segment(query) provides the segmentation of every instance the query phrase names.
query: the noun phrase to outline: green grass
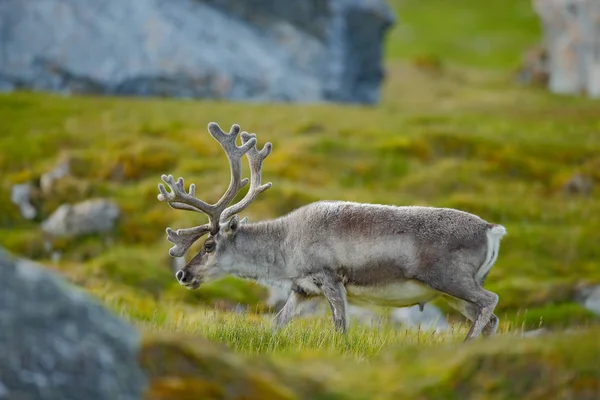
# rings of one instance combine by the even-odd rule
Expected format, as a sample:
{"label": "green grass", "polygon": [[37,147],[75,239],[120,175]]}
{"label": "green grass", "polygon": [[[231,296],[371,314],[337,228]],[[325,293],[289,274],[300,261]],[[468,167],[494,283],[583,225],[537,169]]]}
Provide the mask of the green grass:
{"label": "green grass", "polygon": [[392,31],[387,43],[387,53],[389,58],[407,58],[417,60],[429,60],[444,63],[450,63],[489,68],[498,68],[515,67],[520,60],[523,50],[538,43],[541,31],[537,17],[533,10],[531,0],[491,0],[484,3],[476,3],[466,0],[445,1],[441,0],[425,0],[417,1],[393,0],[389,2],[397,14],[398,24]]}
{"label": "green grass", "polygon": [[506,337],[490,341],[458,346],[452,343],[429,347],[414,345],[388,346],[385,352],[358,364],[337,356],[316,352],[269,357],[257,356],[241,358],[209,342],[180,335],[151,335],[144,341],[141,359],[152,380],[149,399],[167,398],[190,399],[198,398],[231,399],[245,398],[268,399],[515,399],[596,399],[600,393],[600,371],[597,359],[600,350],[597,329],[533,339]]}
{"label": "green grass", "polygon": [[445,343],[460,341],[460,336],[466,334],[467,330],[462,324],[456,324],[451,330],[442,332],[409,330],[387,323],[371,327],[353,322],[347,335],[336,334],[329,317],[314,317],[298,318],[280,331],[272,332],[272,317],[250,313],[233,314],[205,310],[196,312],[188,310],[168,313],[160,324],[151,320],[139,324],[142,328],[154,333],[158,332],[163,333],[184,332],[192,335],[206,338],[214,342],[223,343],[236,352],[249,355],[260,354],[283,354],[290,355],[303,353],[309,351],[346,357],[356,361],[364,361],[378,354],[388,346],[399,345],[411,345],[432,346]]}
{"label": "green grass", "polygon": [[[222,344],[235,351],[247,355],[267,354],[272,355],[298,355],[308,351],[333,356],[342,356],[354,361],[365,361],[391,346],[400,345],[410,345],[433,346],[445,343],[456,343],[461,341],[467,333],[469,326],[463,322],[455,322],[448,330],[439,332],[428,330],[408,330],[392,323],[382,314],[381,322],[371,326],[361,324],[351,319],[348,335],[335,334],[329,314],[313,316],[303,316],[292,320],[288,326],[275,332],[272,328],[273,315],[262,309],[241,310],[237,312],[220,310],[218,305],[214,308],[199,307],[195,303],[181,301],[181,296],[174,293],[157,298],[141,290],[98,279],[92,281],[88,280],[88,288],[92,294],[102,299],[105,304],[116,313],[132,323],[148,334],[185,334],[196,337],[203,337]],[[500,333],[508,335],[517,335],[522,332],[517,328],[506,330],[501,328]]]}
{"label": "green grass", "polygon": [[[373,106],[267,104],[128,98],[68,97],[20,92],[0,95],[0,244],[17,253],[42,261],[93,293],[118,314],[140,327],[147,335],[203,337],[251,358],[267,355],[273,363],[296,367],[332,390],[324,398],[455,398],[456,393],[465,393],[462,398],[479,398],[455,382],[474,380],[472,387],[498,394],[485,398],[511,398],[491,372],[495,364],[503,368],[531,356],[533,368],[545,377],[580,371],[580,377],[593,370],[588,358],[599,352],[587,335],[582,340],[590,354],[579,367],[567,354],[569,340],[560,335],[539,345],[517,339],[524,330],[546,327],[557,330],[586,328],[597,324],[598,319],[575,302],[575,289],[584,283],[600,283],[600,171],[600,102],[582,98],[553,96],[539,89],[515,86],[510,74],[524,48],[538,41],[538,26],[528,0],[480,3],[429,1],[392,1],[401,19],[387,41],[387,73],[381,105]],[[449,331],[440,333],[405,331],[389,324],[370,328],[353,324],[347,337],[333,334],[329,315],[295,321],[280,333],[272,334],[262,286],[229,277],[192,292],[179,288],[172,275],[164,230],[204,223],[205,217],[171,209],[155,199],[161,173],[170,173],[197,184],[197,193],[208,202],[218,199],[228,183],[229,173],[222,151],[205,130],[211,120],[228,129],[233,122],[258,135],[259,143],[273,142],[273,152],[265,162],[263,179],[274,183],[245,213],[251,221],[278,216],[320,198],[406,205],[415,204],[459,208],[508,227],[499,258],[485,285],[500,295],[497,313],[501,319],[499,339],[465,347],[459,344],[468,327],[462,317],[438,302],[453,322]],[[101,237],[49,240],[63,254],[60,262],[52,262],[38,224],[62,202],[72,202],[93,196],[111,197],[124,211],[115,232]],[[24,221],[10,201],[10,188],[13,183],[34,182],[61,159],[70,159],[74,175],[60,182],[52,193],[37,197],[43,213],[34,221]],[[577,173],[592,181],[592,193],[566,193],[562,187]],[[523,398],[551,398],[525,388],[519,389]],[[585,389],[588,381],[572,378],[573,385]],[[247,308],[241,313],[230,312],[238,303]],[[160,390],[174,390],[166,380]],[[510,354],[512,339],[520,343]],[[482,366],[485,379],[474,370]],[[209,385],[193,389],[218,390]]]}

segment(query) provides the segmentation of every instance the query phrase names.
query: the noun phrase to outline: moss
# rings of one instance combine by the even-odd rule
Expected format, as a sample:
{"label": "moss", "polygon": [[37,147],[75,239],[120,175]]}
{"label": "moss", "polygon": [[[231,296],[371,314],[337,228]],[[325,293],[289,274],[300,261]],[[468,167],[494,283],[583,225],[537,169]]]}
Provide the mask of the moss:
{"label": "moss", "polygon": [[44,257],[48,255],[48,251],[45,244],[45,240],[41,232],[37,230],[24,228],[19,229],[11,228],[0,229],[0,245],[4,247],[15,254],[21,255],[32,259],[36,259]]}
{"label": "moss", "polygon": [[99,175],[102,179],[108,179],[117,181],[128,180],[138,180],[145,177],[152,176],[156,176],[166,172],[177,162],[179,157],[173,146],[169,142],[162,140],[147,140],[131,144],[118,152],[113,159],[107,162]]}
{"label": "moss", "polygon": [[66,176],[54,182],[49,192],[41,194],[40,220],[47,218],[63,204],[74,204],[95,197],[100,197],[101,193],[94,184],[93,182],[72,176]]}
{"label": "moss", "polygon": [[159,326],[164,325],[168,319],[167,314],[169,309],[160,303],[161,298],[143,289],[115,280],[106,279],[105,276],[94,275],[94,271],[79,271],[79,276],[74,276],[72,268],[62,268],[63,273],[67,274],[80,285],[84,286],[114,312],[130,322],[144,324],[155,329]]}
{"label": "moss", "polygon": [[562,303],[549,303],[536,307],[516,311],[512,310],[504,317],[513,328],[525,330],[537,329],[541,327],[555,329],[562,329],[584,327],[595,325],[600,325],[600,318],[596,315],[579,304],[570,301]]}
{"label": "moss", "polygon": [[114,197],[120,208],[122,216],[115,232],[122,242],[128,244],[150,244],[159,241],[166,246],[170,243],[165,240],[165,230],[175,216],[185,217],[189,218],[193,214],[188,212],[174,212],[167,204],[158,202],[156,198],[158,191],[157,186],[160,176],[157,181],[149,181],[145,180],[122,188]]}
{"label": "moss", "polygon": [[216,281],[207,283],[202,286],[202,290],[190,291],[185,291],[180,287],[173,287],[170,292],[171,295],[185,301],[192,303],[202,302],[214,306],[227,309],[233,309],[238,305],[245,306],[254,312],[260,312],[266,309],[265,301],[267,297],[267,289],[263,286],[251,281],[229,276],[220,279]]}
{"label": "moss", "polygon": [[313,382],[299,380],[290,385],[294,380],[277,371],[265,362],[255,360],[250,364],[231,353],[225,348],[204,340],[180,336],[152,337],[144,339],[140,355],[140,362],[151,380],[150,387],[145,398],[150,399],[182,398],[233,399],[285,399],[320,398],[318,391],[325,391]]}
{"label": "moss", "polygon": [[[492,1],[473,9],[469,1],[465,0],[456,1],[451,5],[443,1],[435,0],[426,2],[393,0],[389,3],[396,11],[401,20],[391,32],[386,44],[386,53],[388,57],[399,57],[412,59],[421,64],[436,67],[439,63],[447,62],[490,67],[514,67],[521,57],[522,52],[528,47],[538,41],[540,31],[537,18],[530,3],[516,0],[504,1]],[[460,28],[457,28],[456,21],[460,21]]]}
{"label": "moss", "polygon": [[538,340],[521,340],[513,342],[505,340],[485,345],[481,344],[467,351],[438,384],[430,385],[422,390],[421,394],[430,399],[476,399],[480,398],[493,399],[523,398],[534,399],[564,399],[568,398],[595,399],[600,395],[600,366],[597,361],[600,350],[597,330],[570,334],[563,334]]}
{"label": "moss", "polygon": [[279,215],[284,215],[294,210],[295,209],[320,199],[316,196],[304,191],[297,187],[276,187],[274,186],[269,189],[270,195],[279,199],[273,206],[274,207],[273,212]]}
{"label": "moss", "polygon": [[149,396],[204,395],[219,399],[260,396],[267,398],[395,399],[510,399],[514,398],[553,399],[579,398],[594,399],[600,394],[600,367],[597,361],[600,351],[597,329],[551,335],[536,339],[499,337],[466,344],[449,344],[425,349],[415,346],[392,347],[378,357],[371,359],[368,365],[332,358],[329,354],[301,352],[278,358],[273,362],[260,357],[241,357],[214,343],[179,335],[148,336],[144,339],[140,359],[151,380]]}
{"label": "moss", "polygon": [[138,289],[157,295],[166,289],[173,281],[169,255],[163,252],[143,247],[138,248],[126,247],[113,247],[92,261],[92,269],[97,274],[123,284],[129,285]]}

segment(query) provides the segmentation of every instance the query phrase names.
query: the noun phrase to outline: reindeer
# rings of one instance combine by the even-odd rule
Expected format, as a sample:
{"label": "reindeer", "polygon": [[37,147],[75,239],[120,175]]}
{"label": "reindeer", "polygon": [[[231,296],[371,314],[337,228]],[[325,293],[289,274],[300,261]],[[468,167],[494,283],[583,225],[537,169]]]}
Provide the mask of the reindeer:
{"label": "reindeer", "polygon": [[[347,301],[397,307],[423,305],[441,296],[473,323],[464,341],[496,333],[499,319],[493,312],[498,302],[498,295],[483,288],[483,284],[498,255],[500,242],[507,230],[501,225],[489,223],[475,215],[454,209],[417,206],[396,206],[325,200],[305,205],[279,218],[253,223],[238,217],[262,192],[271,187],[271,183],[261,184],[262,163],[271,152],[273,146],[268,142],[259,152],[255,134],[241,132],[241,147],[236,144],[241,129],[236,123],[227,134],[215,123],[210,123],[207,130],[221,146],[229,161],[231,176],[229,186],[222,197],[213,205],[196,198],[194,183],[186,192],[183,177],[175,181],[172,175],[161,176],[170,191],[160,182],[158,199],[175,209],[199,212],[207,215],[210,221],[203,225],[175,231],[167,227],[167,239],[175,245],[168,252],[173,257],[183,257],[195,241],[208,234],[202,248],[175,276],[180,284],[190,290],[198,289],[202,283],[228,274],[286,288],[291,293],[284,307],[276,314],[274,330],[282,328],[295,316],[299,305],[313,296],[324,296],[329,303],[336,332],[347,332]],[[230,205],[240,190],[248,184],[248,178],[242,179],[241,161],[245,154],[250,166],[250,185],[245,197],[235,204]]]}

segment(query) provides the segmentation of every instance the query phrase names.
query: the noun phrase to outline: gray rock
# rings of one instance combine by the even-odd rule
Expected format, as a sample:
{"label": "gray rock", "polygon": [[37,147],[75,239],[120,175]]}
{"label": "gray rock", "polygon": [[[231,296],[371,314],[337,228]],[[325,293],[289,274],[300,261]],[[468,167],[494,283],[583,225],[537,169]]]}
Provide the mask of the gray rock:
{"label": "gray rock", "polygon": [[517,72],[516,77],[517,82],[521,84],[537,85],[546,87],[549,80],[550,69],[547,49],[541,45],[537,45],[528,49],[523,55],[521,65]]}
{"label": "gray rock", "polygon": [[[354,321],[362,325],[373,326],[382,323],[383,319],[380,315],[369,309],[364,307],[348,303],[347,310],[348,321]],[[304,302],[297,308],[297,317],[302,317],[325,316],[330,315],[330,309],[324,297],[315,297]],[[268,285],[269,291],[269,295],[266,304],[276,312],[280,311],[285,304],[289,296],[290,290],[282,287]]]}
{"label": "gray rock", "polygon": [[367,308],[358,305],[348,304],[347,312],[349,320],[353,320],[362,325],[370,326],[374,326],[382,323],[383,319],[380,315],[373,311]]}
{"label": "gray rock", "polygon": [[590,286],[584,287],[578,290],[574,298],[587,309],[600,317],[600,285],[595,286]]}
{"label": "gray rock", "polygon": [[137,361],[139,339],[136,331],[79,290],[69,285],[53,273],[28,261],[14,259],[0,248],[0,399],[40,399],[44,400],[97,399],[140,399],[146,384],[146,378]]}
{"label": "gray rock", "polygon": [[425,304],[422,312],[417,304],[411,307],[397,308],[393,309],[390,314],[390,320],[401,325],[406,328],[411,329],[434,330],[438,332],[444,331],[448,328],[448,324],[444,315],[438,308],[430,304]]}
{"label": "gray rock", "polygon": [[[290,293],[290,289],[274,285],[266,285],[269,294],[265,304],[275,312],[275,313],[280,311],[288,300]],[[318,307],[322,304],[322,298],[313,298],[302,303],[296,308],[296,316],[309,316],[322,315],[323,313],[322,307]]]}
{"label": "gray rock", "polygon": [[284,288],[277,286],[268,285],[268,297],[266,301],[266,305],[274,311],[277,312],[281,310],[285,304],[289,296],[290,291]]}
{"label": "gray rock", "polygon": [[37,210],[31,203],[31,194],[33,189],[31,185],[27,183],[23,184],[17,184],[12,187],[11,194],[11,201],[19,207],[21,215],[26,219],[30,220],[34,218],[37,214]]}
{"label": "gray rock", "polygon": [[593,190],[593,182],[592,178],[586,175],[580,174],[574,174],[563,186],[563,191],[567,193],[576,194],[590,195]]}
{"label": "gray rock", "polygon": [[120,214],[120,211],[117,205],[111,201],[104,199],[92,199],[73,205],[65,204],[60,206],[49,218],[42,223],[42,228],[44,232],[57,237],[64,236],[68,237],[89,234],[109,232],[114,229],[117,220]]}
{"label": "gray rock", "polygon": [[0,91],[22,88],[69,93],[166,96],[264,101],[334,101],[368,103],[377,102],[383,77],[382,54],[384,36],[395,19],[385,0],[308,0],[296,2],[273,0],[236,1],[232,0],[142,0],[127,2],[116,0],[3,0],[0,7]]}
{"label": "gray rock", "polygon": [[522,337],[534,338],[546,335],[546,334],[551,333],[545,328],[541,328],[537,329],[526,331],[522,333]]}
{"label": "gray rock", "polygon": [[585,92],[591,97],[600,98],[600,2],[596,0],[533,0],[533,5],[536,12],[540,16],[544,33],[545,46],[548,52],[549,76],[549,88],[553,93],[570,94],[578,94]]}
{"label": "gray rock", "polygon": [[69,175],[70,171],[70,165],[68,161],[63,161],[57,165],[50,171],[41,175],[40,180],[40,187],[43,193],[51,193],[54,182],[60,179]]}

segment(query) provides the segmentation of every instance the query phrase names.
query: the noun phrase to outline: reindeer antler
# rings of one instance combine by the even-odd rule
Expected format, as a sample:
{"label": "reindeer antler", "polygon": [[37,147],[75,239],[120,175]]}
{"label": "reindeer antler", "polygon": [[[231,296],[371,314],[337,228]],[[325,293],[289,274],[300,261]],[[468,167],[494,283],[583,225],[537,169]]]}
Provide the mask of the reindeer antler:
{"label": "reindeer antler", "polygon": [[190,247],[205,234],[210,231],[210,227],[207,223],[200,226],[174,231],[170,228],[166,228],[167,239],[176,245],[169,249],[170,256],[175,257],[183,257]]}
{"label": "reindeer antler", "polygon": [[[209,132],[219,143],[225,152],[229,161],[231,177],[229,187],[216,204],[209,204],[195,197],[195,185],[191,184],[188,192],[186,192],[183,177],[175,181],[172,175],[161,175],[162,180],[171,188],[170,193],[161,182],[158,187],[160,193],[157,197],[159,201],[167,202],[171,208],[204,213],[209,216],[209,223],[196,227],[174,231],[167,227],[167,239],[176,245],[169,250],[170,256],[179,257],[184,255],[194,242],[208,232],[214,234],[218,233],[220,222],[247,208],[258,195],[270,187],[271,183],[261,185],[261,173],[263,160],[270,154],[272,147],[271,143],[266,143],[261,152],[256,149],[256,135],[242,132],[242,145],[237,147],[236,142],[241,128],[235,123],[228,134],[222,131],[218,124],[211,122],[208,126]],[[245,154],[248,158],[251,171],[251,183],[249,191],[241,201],[234,205],[227,207],[238,193],[248,182],[247,178],[241,179],[241,159]]]}
{"label": "reindeer antler", "polygon": [[[268,142],[265,145],[262,150],[258,151],[255,145],[253,146],[246,155],[249,161],[251,176],[251,181],[249,190],[245,197],[239,202],[225,209],[221,217],[222,220],[226,220],[231,216],[236,214],[246,209],[255,199],[259,194],[270,188],[273,183],[270,182],[261,186],[262,165],[264,160],[271,152],[272,148],[272,144]],[[245,132],[241,133],[242,143],[247,143],[252,140],[256,140],[256,135]]]}

